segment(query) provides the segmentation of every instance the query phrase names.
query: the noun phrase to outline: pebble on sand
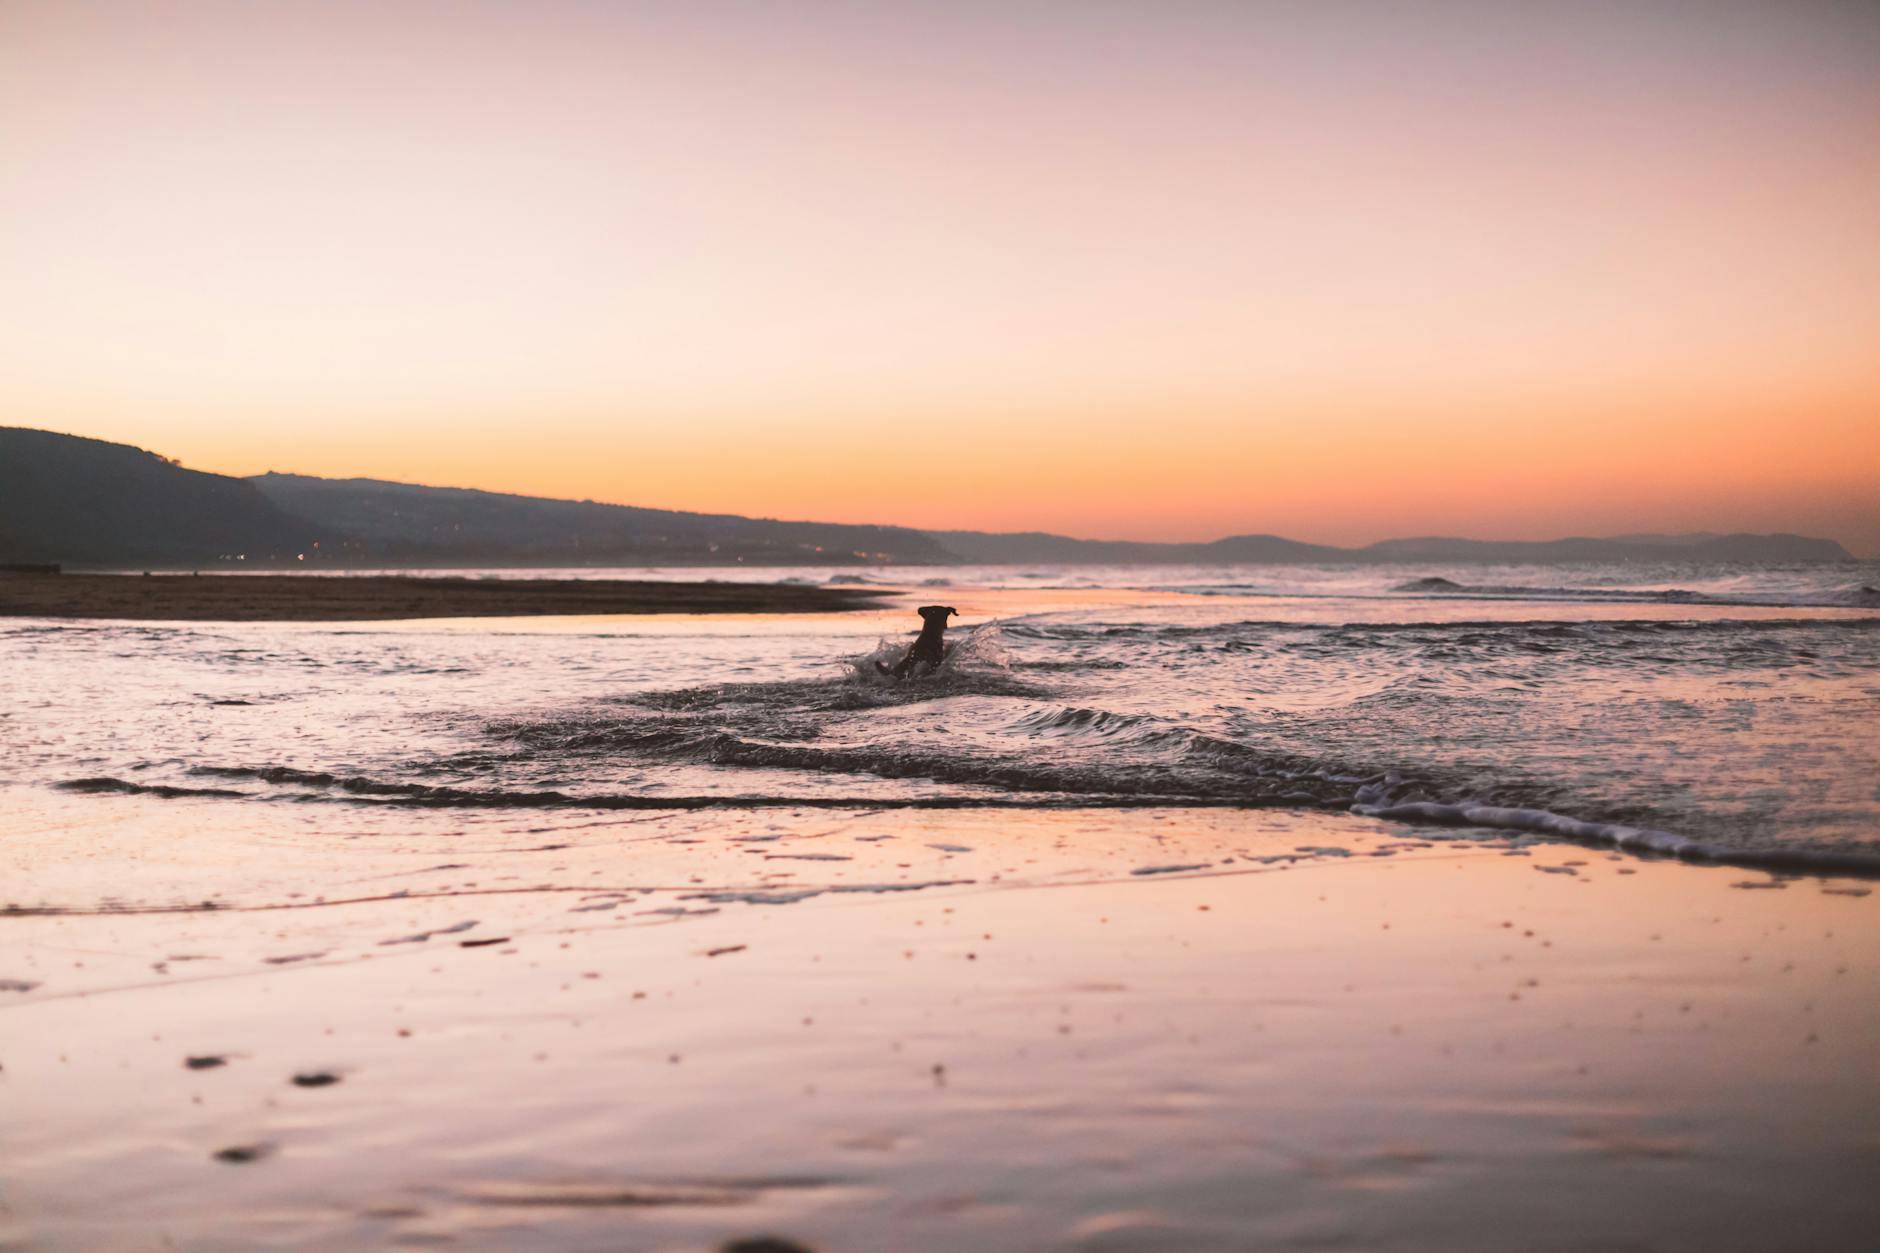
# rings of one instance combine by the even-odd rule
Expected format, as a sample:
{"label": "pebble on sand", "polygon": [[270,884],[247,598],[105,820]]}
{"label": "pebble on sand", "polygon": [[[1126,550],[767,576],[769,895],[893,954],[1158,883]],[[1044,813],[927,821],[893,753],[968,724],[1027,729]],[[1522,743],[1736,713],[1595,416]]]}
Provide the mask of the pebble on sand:
{"label": "pebble on sand", "polygon": [[341,1076],[336,1073],[327,1071],[297,1072],[292,1078],[292,1083],[296,1086],[310,1088],[330,1086],[341,1082]]}

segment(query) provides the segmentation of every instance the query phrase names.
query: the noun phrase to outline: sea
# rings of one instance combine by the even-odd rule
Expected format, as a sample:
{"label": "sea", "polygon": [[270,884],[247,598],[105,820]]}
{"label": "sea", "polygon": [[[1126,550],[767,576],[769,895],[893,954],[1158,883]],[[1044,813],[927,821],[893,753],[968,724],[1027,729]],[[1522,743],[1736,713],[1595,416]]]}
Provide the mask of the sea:
{"label": "sea", "polygon": [[[1125,808],[1349,811],[1431,829],[1480,829],[1785,871],[1880,872],[1880,563],[1805,565],[1373,565],[756,568],[466,571],[475,577],[707,579],[881,587],[880,608],[847,614],[559,618],[332,624],[7,621],[0,628],[0,796],[15,823],[67,812],[75,797],[134,797],[154,816],[249,828],[431,830],[473,810],[539,811],[544,831],[615,811],[1060,810]],[[902,683],[881,672],[911,644],[923,603],[958,607],[942,666]]]}

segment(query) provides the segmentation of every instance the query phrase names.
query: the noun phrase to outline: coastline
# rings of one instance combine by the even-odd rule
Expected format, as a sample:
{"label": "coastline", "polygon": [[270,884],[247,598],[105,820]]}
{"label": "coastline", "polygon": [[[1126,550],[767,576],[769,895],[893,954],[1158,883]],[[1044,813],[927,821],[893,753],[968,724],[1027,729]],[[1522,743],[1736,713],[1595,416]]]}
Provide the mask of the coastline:
{"label": "coastline", "polygon": [[[861,612],[421,619],[362,628],[297,622],[9,624],[6,892],[0,892],[0,1114],[9,1165],[0,1246],[561,1249],[779,1250],[1423,1250],[1578,1249],[1864,1249],[1879,1218],[1868,1183],[1880,1150],[1880,885],[1847,875],[1864,822],[1875,632],[1856,609],[1205,597],[1134,588],[896,587]],[[901,647],[911,598],[940,596],[975,621],[951,673],[905,690],[868,683],[865,658]],[[1685,820],[1752,806],[1789,840]],[[1750,844],[1719,859],[1674,831]],[[1472,803],[1472,766],[1506,804]]]}
{"label": "coastline", "polygon": [[885,593],[878,588],[793,586],[772,584],[560,579],[524,580],[388,575],[321,577],[287,574],[80,574],[0,577],[0,616],[108,620],[290,622],[390,621],[415,619],[724,613],[827,613],[876,607]]}

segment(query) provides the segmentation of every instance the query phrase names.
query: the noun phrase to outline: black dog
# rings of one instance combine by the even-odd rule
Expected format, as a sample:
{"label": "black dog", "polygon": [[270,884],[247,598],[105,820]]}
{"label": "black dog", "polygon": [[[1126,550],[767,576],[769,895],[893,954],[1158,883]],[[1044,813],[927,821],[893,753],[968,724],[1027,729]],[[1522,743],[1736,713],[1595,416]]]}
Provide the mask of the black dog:
{"label": "black dog", "polygon": [[890,674],[898,680],[906,678],[918,663],[927,662],[930,670],[938,668],[944,657],[944,638],[949,616],[957,616],[957,609],[947,606],[923,606],[917,610],[923,620],[923,626],[918,638],[901,661],[891,669],[884,663],[877,662],[878,668],[885,674]]}

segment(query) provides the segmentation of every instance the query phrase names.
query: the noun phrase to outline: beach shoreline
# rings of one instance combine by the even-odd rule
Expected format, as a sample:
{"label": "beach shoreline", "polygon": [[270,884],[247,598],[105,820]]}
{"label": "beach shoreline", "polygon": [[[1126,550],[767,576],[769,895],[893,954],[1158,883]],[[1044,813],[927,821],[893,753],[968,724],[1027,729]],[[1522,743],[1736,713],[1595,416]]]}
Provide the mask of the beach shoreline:
{"label": "beach shoreline", "polygon": [[[0,810],[9,818],[0,915],[0,1248],[618,1250],[722,1253],[766,1236],[777,1251],[1425,1251],[1620,1248],[1686,1253],[1869,1246],[1880,1148],[1880,884],[1840,874],[1871,849],[1876,624],[1844,610],[1212,596],[1140,588],[906,587],[859,612],[470,618],[365,625],[11,621],[0,676]],[[893,685],[873,665],[904,650],[914,598],[943,598],[969,620],[939,674]],[[816,594],[825,571],[781,587],[707,586],[733,595]]]}
{"label": "beach shoreline", "polygon": [[506,579],[389,575],[318,577],[289,574],[81,574],[17,575],[0,578],[0,617],[162,621],[325,622],[595,615],[826,613],[878,607],[884,592],[871,588],[638,580]]}
{"label": "beach shoreline", "polygon": [[[465,815],[448,830],[374,839],[375,805],[326,806],[322,840],[244,835],[191,821],[200,799],[162,803],[162,856],[150,856],[152,811],[142,798],[43,796],[11,859],[0,1105],[9,1134],[9,1195],[0,1235],[111,1250],[164,1236],[209,1251],[272,1242],[331,1250],[443,1241],[467,1249],[715,1248],[767,1234],[809,1249],[1504,1248],[1513,1222],[1527,1247],[1765,1248],[1800,1230],[1812,1249],[1860,1248],[1874,1211],[1862,1191],[1880,1121],[1867,1068],[1875,1040],[1880,919],[1864,884],[1703,868],[1482,831],[1435,834],[1356,816],[1277,811],[844,814],[679,813],[620,816]],[[122,869],[101,886],[100,857]]]}

